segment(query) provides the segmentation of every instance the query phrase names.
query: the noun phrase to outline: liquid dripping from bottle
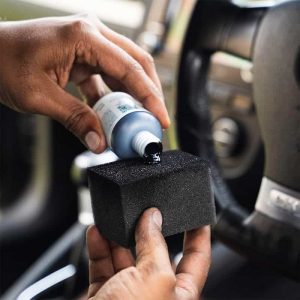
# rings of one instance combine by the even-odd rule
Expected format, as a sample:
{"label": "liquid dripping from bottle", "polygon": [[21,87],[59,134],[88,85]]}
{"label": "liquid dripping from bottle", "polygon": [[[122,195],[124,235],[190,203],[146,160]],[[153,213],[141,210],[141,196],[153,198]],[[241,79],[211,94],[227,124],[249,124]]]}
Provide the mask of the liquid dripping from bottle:
{"label": "liquid dripping from bottle", "polygon": [[152,165],[157,164],[161,162],[161,153],[153,153],[155,154],[144,155],[144,163]]}
{"label": "liquid dripping from bottle", "polygon": [[157,164],[161,162],[162,144],[163,143],[151,143],[147,145],[145,149],[145,153],[143,157],[144,159],[144,163],[147,164],[152,165]]}

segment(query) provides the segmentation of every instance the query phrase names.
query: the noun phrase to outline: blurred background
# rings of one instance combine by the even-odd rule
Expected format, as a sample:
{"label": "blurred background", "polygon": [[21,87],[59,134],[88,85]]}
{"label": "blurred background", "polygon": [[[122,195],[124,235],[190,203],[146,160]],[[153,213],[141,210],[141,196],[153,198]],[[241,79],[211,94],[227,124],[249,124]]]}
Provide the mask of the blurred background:
{"label": "blurred background", "polygon": [[[56,240],[78,219],[78,200],[77,187],[71,178],[71,169],[74,158],[86,149],[58,123],[42,116],[17,113],[0,104],[0,241],[1,253],[0,262],[1,276],[0,294],[10,285]],[[130,38],[154,55],[158,71],[163,87],[170,115],[174,118],[174,105],[176,81],[176,72],[183,36],[194,2],[190,0],[180,1],[171,1],[167,0],[157,1],[99,0],[0,0],[0,21],[8,21],[83,13],[85,12],[95,14],[112,29]],[[165,149],[177,147],[174,122],[171,127],[165,134],[164,143]],[[79,93],[73,85],[69,84],[67,88],[79,98]]]}
{"label": "blurred background", "polygon": [[[0,273],[0,294],[9,286],[56,240],[78,219],[78,198],[77,187],[71,176],[71,168],[75,157],[86,149],[59,124],[45,117],[17,113],[0,105],[0,243],[1,250]],[[165,132],[164,149],[176,149],[178,145],[176,133],[176,92],[179,60],[185,32],[196,0],[6,0],[0,0],[0,21],[19,20],[51,16],[60,16],[86,12],[95,14],[112,29],[130,38],[154,56],[158,73],[161,80],[168,110],[172,119],[172,127]],[[214,146],[223,175],[236,197],[247,210],[253,209],[261,180],[263,168],[263,149],[252,96],[252,62],[219,51],[212,56],[207,89],[211,110]],[[174,257],[180,250],[178,239],[170,239],[169,243]],[[231,252],[219,246],[219,261],[224,260]],[[234,256],[232,267],[243,263],[244,259],[239,256]],[[69,83],[68,88],[71,92],[80,97],[75,87]],[[259,0],[242,1],[247,5],[258,5]],[[244,289],[251,294],[250,287]],[[267,272],[265,276],[273,276]],[[263,279],[258,283],[263,284]]]}

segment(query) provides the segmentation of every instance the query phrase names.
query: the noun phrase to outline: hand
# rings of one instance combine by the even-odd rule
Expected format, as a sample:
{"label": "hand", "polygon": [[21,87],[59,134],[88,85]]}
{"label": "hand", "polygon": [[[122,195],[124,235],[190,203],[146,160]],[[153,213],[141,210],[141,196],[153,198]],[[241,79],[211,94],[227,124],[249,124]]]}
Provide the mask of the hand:
{"label": "hand", "polygon": [[89,105],[93,105],[105,91],[103,81],[113,90],[124,91],[130,93],[158,118],[164,128],[168,127],[170,122],[163,100],[162,89],[154,65],[152,57],[128,39],[114,32],[104,25],[95,17],[82,15],[64,17],[48,18],[16,22],[0,22],[0,29],[0,102],[18,111],[42,114],[56,119],[72,132],[91,150],[98,153],[104,150],[106,146],[105,137],[100,122],[95,113],[89,106],[65,91],[64,89],[68,81],[72,79],[86,97]]}
{"label": "hand", "polygon": [[175,272],[173,271],[169,258],[167,246],[161,232],[161,228],[162,218],[160,212],[156,209],[152,208],[147,210],[143,215],[140,220],[136,230],[136,252],[137,258],[135,262],[129,250],[107,241],[98,231],[95,226],[90,227],[87,232],[87,242],[90,262],[89,267],[90,284],[88,295],[89,299],[100,300],[106,300],[125,299],[129,300],[142,299],[148,300],[152,299],[159,300],[188,300],[199,299],[201,291],[205,283],[210,264],[210,229],[208,226],[190,231],[185,234],[183,256]]}

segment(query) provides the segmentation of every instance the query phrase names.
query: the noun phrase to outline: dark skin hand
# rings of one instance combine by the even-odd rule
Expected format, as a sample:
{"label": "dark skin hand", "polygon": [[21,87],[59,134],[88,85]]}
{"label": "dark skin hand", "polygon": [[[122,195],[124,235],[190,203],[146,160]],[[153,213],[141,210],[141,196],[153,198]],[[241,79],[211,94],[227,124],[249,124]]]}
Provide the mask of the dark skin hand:
{"label": "dark skin hand", "polygon": [[161,228],[162,218],[160,213],[156,208],[152,208],[143,213],[136,230],[136,250],[137,258],[134,260],[129,250],[108,241],[99,233],[95,226],[91,226],[87,232],[87,241],[89,256],[89,268],[90,284],[88,294],[88,299],[98,300],[119,299],[134,300],[141,299],[148,300],[152,299],[159,300],[194,300],[199,299],[206,279],[210,264],[210,229],[208,226],[190,231],[185,234],[183,253],[183,257],[180,262],[175,271],[173,271],[170,261],[167,248],[166,243],[161,233]]}
{"label": "dark skin hand", "polygon": [[[131,41],[109,29],[95,17],[85,15],[41,19],[17,22],[0,22],[0,101],[11,108],[21,112],[36,113],[46,115],[60,122],[80,139],[91,151],[99,153],[107,147],[100,121],[91,107],[104,93],[104,82],[113,90],[129,92],[159,119],[163,128],[167,128],[170,122],[163,98],[161,86],[151,57]],[[136,249],[137,257],[136,262],[128,250],[107,241],[94,226],[88,229],[87,239],[90,261],[90,276],[89,299],[142,299],[182,299],[198,299],[205,282],[210,263],[210,231],[209,227],[186,232],[183,257],[175,272],[171,266],[165,241],[161,233],[161,215],[157,209],[149,209],[143,215],[136,229]],[[69,80],[76,84],[87,99],[86,104],[64,90]]]}
{"label": "dark skin hand", "polygon": [[[16,22],[0,22],[0,47],[1,51],[0,60],[0,101],[4,104],[15,110],[22,112],[36,113],[46,115],[60,122],[73,133],[93,152],[100,153],[106,148],[106,140],[99,120],[91,107],[104,93],[104,82],[113,90],[129,92],[159,119],[163,128],[167,128],[170,123],[167,111],[164,102],[161,86],[155,68],[152,57],[131,41],[111,30],[95,17],[87,15],[48,18]],[[73,81],[80,89],[87,99],[88,105],[73,96],[64,90],[69,80]]]}

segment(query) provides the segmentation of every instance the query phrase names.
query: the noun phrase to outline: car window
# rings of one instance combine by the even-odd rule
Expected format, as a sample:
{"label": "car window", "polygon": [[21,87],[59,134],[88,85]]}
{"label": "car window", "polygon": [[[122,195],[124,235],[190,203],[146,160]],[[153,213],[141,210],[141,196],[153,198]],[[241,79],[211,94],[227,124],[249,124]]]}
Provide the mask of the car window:
{"label": "car window", "polygon": [[71,13],[81,13],[85,12],[97,14],[103,21],[107,21],[128,27],[136,28],[140,26],[142,22],[144,14],[144,1],[116,0],[49,0],[22,0],[22,2],[25,2],[54,9],[65,11]]}

